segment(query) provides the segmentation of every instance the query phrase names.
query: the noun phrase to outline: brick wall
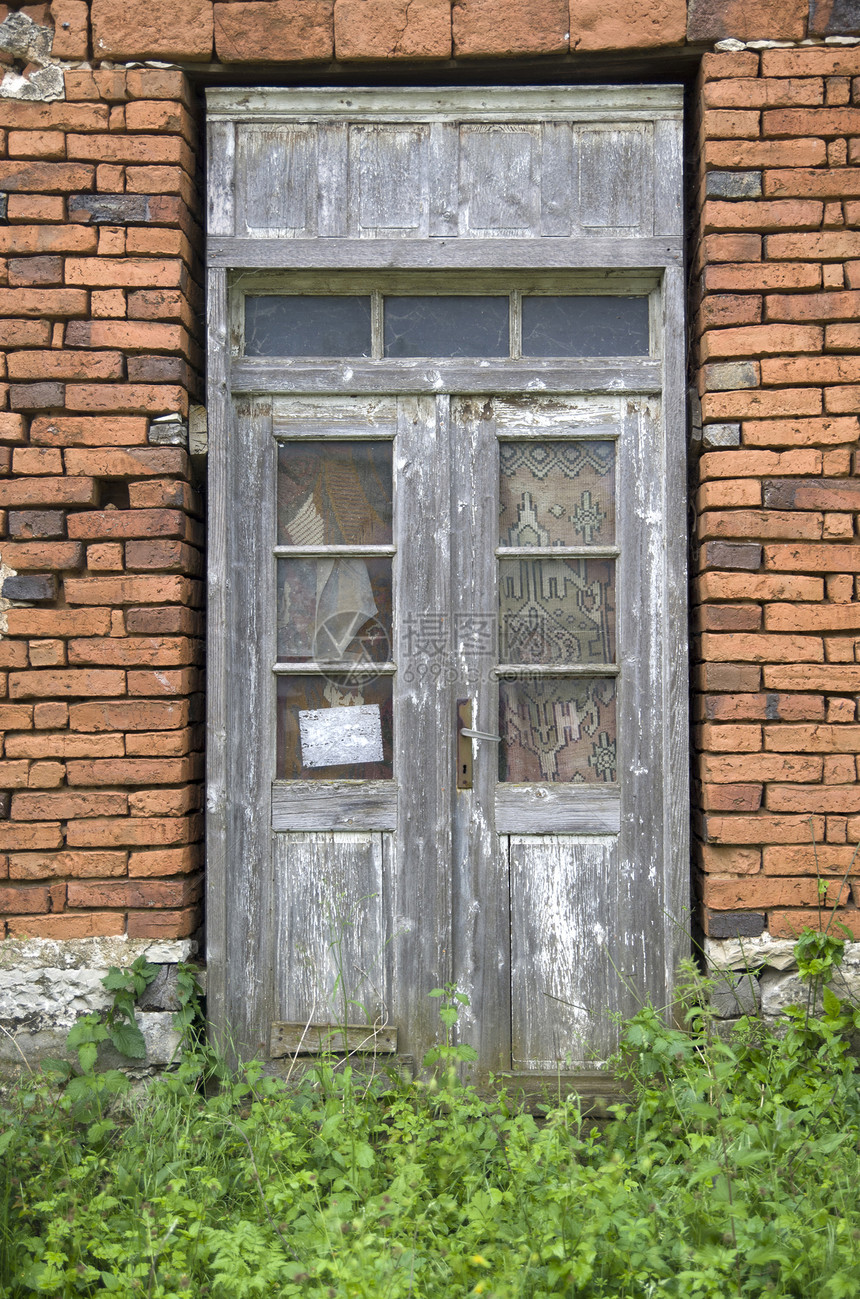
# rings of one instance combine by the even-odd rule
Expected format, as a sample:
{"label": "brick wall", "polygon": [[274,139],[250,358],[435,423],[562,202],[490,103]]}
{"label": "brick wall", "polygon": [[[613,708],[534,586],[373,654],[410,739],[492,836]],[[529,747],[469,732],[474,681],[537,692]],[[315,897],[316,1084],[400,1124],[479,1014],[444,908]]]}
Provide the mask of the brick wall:
{"label": "brick wall", "polygon": [[6,196],[6,219],[0,228],[0,341],[5,353],[0,424],[0,555],[6,571],[3,618],[0,786],[8,792],[0,834],[0,913],[6,935],[65,938],[118,935],[182,937],[199,927],[201,883],[202,696],[200,692],[203,510],[182,445],[183,425],[151,422],[172,413],[184,420],[199,391],[200,237],[195,162],[198,129],[183,74],[155,69],[66,69],[64,101],[4,103],[0,108],[0,189]]}
{"label": "brick wall", "polygon": [[[253,80],[253,64],[281,63],[294,78],[395,61],[403,81],[449,62],[467,72],[486,58],[549,59],[562,81],[595,74],[589,60],[609,50],[618,61],[660,56],[655,75],[672,77],[704,51],[696,102],[691,382],[700,393],[703,429],[693,532],[695,823],[701,922],[711,938],[760,932],[784,936],[816,914],[812,829],[832,895],[860,836],[859,602],[855,532],[860,354],[860,44],[860,24],[850,6],[815,0],[581,0],[251,0],[55,0],[0,6],[20,26],[3,38],[8,75],[0,88],[0,487],[0,730],[0,814],[0,934],[51,938],[184,936],[200,925],[202,717],[200,662],[203,509],[179,425],[157,423],[200,400],[199,102],[181,68],[211,80],[217,61]],[[860,916],[844,892],[842,914],[860,939]],[[791,48],[746,49],[761,40],[793,43]],[[127,66],[142,60],[167,60],[183,67]]]}
{"label": "brick wall", "polygon": [[[857,414],[860,400],[860,168],[860,49],[802,48],[705,55],[699,82],[699,243],[696,251],[698,382],[702,405],[704,449],[697,466],[694,603],[698,817],[700,881],[706,932],[718,937],[762,932],[785,938],[817,918],[817,885],[812,835],[830,903],[860,838],[860,786],[856,766],[860,743],[856,702],[860,688],[860,547],[855,543],[860,492]],[[852,881],[841,893],[839,917],[860,939],[860,915]]]}

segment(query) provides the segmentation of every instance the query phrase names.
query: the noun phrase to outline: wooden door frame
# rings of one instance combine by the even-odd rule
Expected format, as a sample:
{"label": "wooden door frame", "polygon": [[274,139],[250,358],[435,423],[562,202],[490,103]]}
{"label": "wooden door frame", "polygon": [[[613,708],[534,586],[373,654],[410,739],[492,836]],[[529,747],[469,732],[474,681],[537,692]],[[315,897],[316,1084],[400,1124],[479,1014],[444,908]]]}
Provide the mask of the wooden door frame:
{"label": "wooden door frame", "polygon": [[[209,514],[207,804],[207,948],[210,1023],[224,1044],[238,1024],[238,1048],[253,1055],[263,1045],[249,1029],[271,996],[259,983],[259,970],[274,967],[270,935],[246,922],[240,943],[228,939],[231,906],[249,904],[231,884],[231,859],[239,857],[253,807],[237,804],[226,764],[231,727],[230,692],[232,665],[228,648],[230,613],[227,539],[229,490],[236,451],[232,407],[235,392],[254,400],[272,392],[273,367],[232,358],[228,277],[230,271],[303,272],[314,276],[364,270],[381,274],[393,268],[424,274],[430,269],[484,271],[498,276],[593,271],[600,275],[623,267],[661,279],[660,363],[630,363],[630,390],[651,389],[656,378],[661,393],[665,446],[663,497],[667,502],[665,564],[666,614],[662,648],[666,706],[659,721],[667,767],[659,809],[666,846],[663,883],[666,986],[671,989],[676,961],[690,949],[683,922],[689,910],[689,815],[687,705],[686,516],[686,448],[683,328],[684,278],[680,210],[680,134],[676,123],[660,119],[655,125],[666,164],[655,177],[656,227],[666,234],[627,240],[580,237],[573,238],[440,240],[236,238],[233,232],[234,118],[253,111],[264,115],[288,98],[291,111],[317,112],[336,92],[210,92],[208,330]],[[507,115],[541,111],[542,103],[576,105],[582,113],[597,100],[621,120],[654,114],[653,104],[669,104],[673,87],[574,88],[500,92],[443,92],[445,101],[481,98],[489,120],[499,120],[503,92]],[[532,367],[542,391],[618,392],[617,376],[598,363],[573,361]],[[417,392],[472,391],[454,363],[448,367],[402,366],[387,390]],[[349,101],[368,94],[388,117],[441,109],[435,92],[349,92]],[[312,374],[314,367],[293,365],[275,386],[282,391],[336,391],[348,382]],[[348,392],[378,392],[380,375],[362,364],[351,365]],[[272,912],[271,875],[264,870],[253,886],[253,907],[264,918]],[[495,383],[493,391],[523,391],[524,367]],[[258,808],[268,836],[270,820],[261,803]]]}

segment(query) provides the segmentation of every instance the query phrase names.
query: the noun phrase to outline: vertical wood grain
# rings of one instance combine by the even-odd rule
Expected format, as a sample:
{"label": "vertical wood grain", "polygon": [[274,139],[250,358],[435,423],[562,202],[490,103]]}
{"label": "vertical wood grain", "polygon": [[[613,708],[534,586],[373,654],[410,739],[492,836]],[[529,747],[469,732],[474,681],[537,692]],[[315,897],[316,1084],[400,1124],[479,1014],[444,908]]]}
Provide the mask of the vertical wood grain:
{"label": "vertical wood grain", "polygon": [[207,230],[211,235],[232,236],[235,232],[235,126],[233,122],[217,121],[208,123],[207,138]]}

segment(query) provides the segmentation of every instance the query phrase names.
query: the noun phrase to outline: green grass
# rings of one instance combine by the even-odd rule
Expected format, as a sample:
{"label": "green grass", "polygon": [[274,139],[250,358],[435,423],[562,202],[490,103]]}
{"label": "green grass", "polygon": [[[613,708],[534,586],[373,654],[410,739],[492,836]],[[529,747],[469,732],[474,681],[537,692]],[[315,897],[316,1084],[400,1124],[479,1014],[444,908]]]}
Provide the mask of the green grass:
{"label": "green grass", "polygon": [[380,1074],[373,1085],[329,1061],[289,1091],[251,1064],[229,1078],[200,1045],[134,1101],[120,1075],[87,1072],[76,1079],[33,1077],[8,1091],[0,1115],[0,1296],[117,1294],[130,1296],[241,1299],[245,1296],[382,1297],[539,1296],[791,1296],[833,1299],[860,1294],[860,1077],[847,1044],[860,1019],[829,991],[818,1014],[811,1005],[790,1015],[780,1037],[749,1021],[725,1042],[691,999],[686,1032],[667,1028],[658,1013],[646,1007],[626,1027],[618,1066],[631,1085],[631,1101],[597,1134],[570,1101],[535,1121],[501,1093],[489,1103],[456,1079],[463,1058],[450,1035],[455,1002],[450,989],[442,1002],[446,1032],[431,1082],[407,1084]]}

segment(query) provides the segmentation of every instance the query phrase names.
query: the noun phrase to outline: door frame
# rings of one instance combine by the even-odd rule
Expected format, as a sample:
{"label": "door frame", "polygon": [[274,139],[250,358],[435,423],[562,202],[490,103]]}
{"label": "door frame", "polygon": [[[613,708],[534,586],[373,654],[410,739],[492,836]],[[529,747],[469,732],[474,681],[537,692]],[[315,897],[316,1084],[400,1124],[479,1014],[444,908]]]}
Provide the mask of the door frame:
{"label": "door frame", "polygon": [[[496,283],[530,272],[538,276],[594,273],[596,281],[626,266],[632,282],[639,273],[661,282],[660,358],[627,366],[630,392],[660,388],[665,442],[663,493],[668,503],[664,563],[666,603],[662,648],[666,705],[659,722],[667,768],[659,808],[666,848],[663,871],[665,986],[671,989],[676,962],[689,948],[684,922],[689,911],[689,802],[687,746],[686,488],[683,323],[683,250],[680,226],[680,129],[664,111],[657,128],[662,164],[655,181],[655,237],[624,240],[588,237],[525,239],[432,240],[239,238],[235,232],[235,122],[249,112],[267,117],[288,92],[210,92],[210,176],[208,301],[209,561],[207,795],[207,949],[210,1021],[224,1045],[233,1042],[246,1057],[266,1049],[258,1026],[273,1015],[259,971],[274,967],[271,939],[252,919],[271,915],[274,905],[270,875],[244,862],[238,881],[236,865],[255,815],[271,825],[258,766],[269,755],[244,754],[245,782],[237,784],[226,760],[231,731],[237,729],[230,702],[236,630],[231,630],[227,534],[230,487],[237,447],[231,403],[236,392],[258,407],[273,387],[273,367],[236,357],[229,281],[258,269],[310,276],[319,284],[328,275],[346,276],[364,270],[378,279],[392,266],[424,275],[429,265],[455,274],[458,266],[490,274]],[[481,106],[492,100],[510,115],[544,103],[587,105],[635,116],[671,103],[678,118],[679,95],[668,88],[569,88],[480,93]],[[574,361],[525,367],[496,376],[492,391],[520,391],[532,381],[544,392],[618,393],[618,365]],[[282,392],[379,392],[378,365],[351,365],[348,380],[337,367],[290,365],[274,385]],[[396,368],[387,392],[483,391],[454,364],[443,366],[413,363]],[[369,92],[396,118],[421,111],[434,92]],[[289,112],[317,113],[337,92],[292,92]],[[445,99],[475,100],[476,92],[444,92]],[[245,912],[239,935],[235,931],[236,907]],[[251,610],[251,625],[265,611]]]}

